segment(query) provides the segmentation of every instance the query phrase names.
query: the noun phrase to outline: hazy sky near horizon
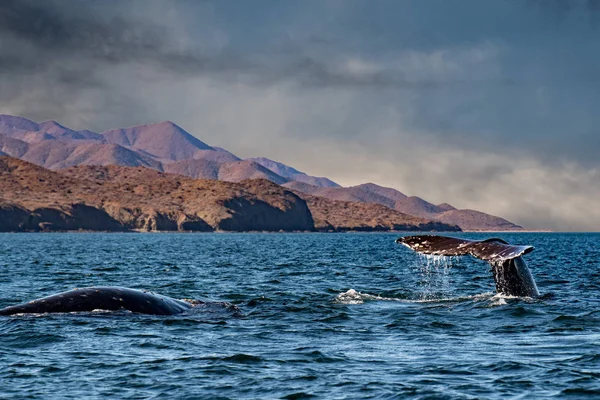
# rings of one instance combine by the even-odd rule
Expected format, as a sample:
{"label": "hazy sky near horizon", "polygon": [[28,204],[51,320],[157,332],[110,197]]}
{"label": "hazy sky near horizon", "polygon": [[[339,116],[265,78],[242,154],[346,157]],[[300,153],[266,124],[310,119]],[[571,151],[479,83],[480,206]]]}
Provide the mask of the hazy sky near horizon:
{"label": "hazy sky near horizon", "polygon": [[21,115],[38,121],[52,119],[73,128],[99,130],[171,119],[208,144],[226,148],[241,157],[263,156],[283,162],[312,175],[326,176],[346,186],[371,181],[435,203],[448,202],[459,208],[472,208],[498,215],[532,229],[600,230],[600,142],[598,105],[600,101],[600,1],[596,0],[349,0],[161,1],[7,0],[0,2],[0,113]]}

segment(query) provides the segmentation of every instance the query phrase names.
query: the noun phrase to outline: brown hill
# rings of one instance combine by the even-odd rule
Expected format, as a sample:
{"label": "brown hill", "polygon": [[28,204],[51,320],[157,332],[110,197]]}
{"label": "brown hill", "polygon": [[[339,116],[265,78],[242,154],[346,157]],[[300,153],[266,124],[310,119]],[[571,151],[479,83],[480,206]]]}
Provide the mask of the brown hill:
{"label": "brown hill", "polygon": [[333,200],[322,197],[308,195],[300,192],[295,192],[306,201],[311,211],[316,229],[323,231],[387,231],[391,230],[402,231],[461,231],[458,226],[439,222],[413,216],[402,213],[379,204],[371,204],[345,201]]}
{"label": "brown hill", "polygon": [[0,133],[10,137],[32,143],[47,140],[84,140],[100,142],[105,142],[104,138],[99,134],[88,130],[80,131],[75,131],[64,126],[55,121],[46,121],[38,123],[22,117],[6,115],[0,115]]}
{"label": "brown hill", "polygon": [[199,179],[215,179],[232,182],[238,182],[249,179],[266,179],[278,184],[286,183],[287,180],[255,162],[248,160],[243,160],[221,163],[204,159],[196,159],[192,160],[186,160],[170,163],[165,163],[164,168],[165,172],[173,173],[187,176]]}
{"label": "brown hill", "polygon": [[198,179],[219,179],[219,171],[221,164],[218,162],[201,159],[195,159],[193,160],[184,160],[176,162],[164,164],[164,171],[170,173],[182,175]]}
{"label": "brown hill", "polygon": [[171,121],[165,121],[157,124],[141,125],[107,131],[101,134],[107,142],[144,151],[160,159],[176,161],[193,158],[198,150],[215,150],[196,138]]}
{"label": "brown hill", "polygon": [[242,160],[237,162],[221,164],[218,175],[218,179],[231,182],[238,182],[247,179],[266,179],[278,184],[286,183],[288,180],[276,174],[270,170],[255,162],[248,160]]}
{"label": "brown hill", "polygon": [[392,200],[397,201],[408,198],[407,196],[399,191],[395,189],[381,186],[373,183],[367,183],[358,185],[354,187],[366,193],[372,193],[372,194],[388,198]]}
{"label": "brown hill", "polygon": [[0,114],[0,132],[6,135],[11,136],[20,132],[26,132],[39,131],[39,125],[33,121],[22,117],[3,114]]}
{"label": "brown hill", "polygon": [[292,193],[270,182],[261,180],[238,183],[192,179],[177,175],[165,174],[146,168],[84,166],[74,167],[58,173],[10,157],[0,157],[0,191],[3,197],[0,230],[66,230],[79,229],[102,230],[190,230],[201,231],[224,230],[240,231],[251,230],[313,230],[314,226],[311,215],[304,201]]}
{"label": "brown hill", "polygon": [[29,147],[28,143],[21,140],[15,139],[6,135],[0,134],[0,151],[1,151],[8,155],[18,158],[22,157],[27,151]]}
{"label": "brown hill", "polygon": [[297,181],[320,187],[340,187],[340,185],[324,177],[317,177],[308,175],[289,166],[279,162],[263,157],[259,157],[255,158],[251,158],[247,159],[255,162],[272,171],[276,174],[287,179],[289,181]]}
{"label": "brown hill", "polygon": [[221,163],[233,162],[240,161],[240,158],[231,153],[226,150],[216,147],[211,150],[197,150],[194,154],[194,159],[211,161]]}
{"label": "brown hill", "polygon": [[[331,231],[363,230],[367,231],[402,230],[412,231],[419,230],[458,231],[458,227],[404,214],[377,204],[366,204],[337,201],[314,196],[308,196],[302,193],[295,193],[306,201],[314,221],[314,228],[318,230]],[[69,176],[96,181],[108,181],[131,185],[138,181],[150,182],[159,179],[173,179],[172,175],[159,173],[146,168],[139,168],[134,170],[130,168],[113,168],[79,167],[61,171],[59,171]],[[252,182],[261,182],[261,185],[253,185],[251,190],[256,194],[256,190],[270,190],[274,187],[279,187],[266,180],[247,181],[241,182],[246,185]],[[176,179],[187,179],[182,176]]]}
{"label": "brown hill", "polygon": [[51,136],[58,140],[75,140],[79,141],[81,140],[92,141],[102,143],[106,142],[104,137],[98,133],[87,130],[77,131],[73,130],[62,125],[55,121],[46,121],[38,124],[38,130],[47,136]]}
{"label": "brown hill", "polygon": [[52,167],[54,168],[65,168],[70,166],[85,165],[97,165],[104,166],[108,165],[129,166],[144,166],[162,171],[161,163],[150,157],[115,144],[105,144],[91,143],[89,144],[83,144],[75,147],[73,153],[58,165]]}
{"label": "brown hill", "polygon": [[289,189],[316,196],[320,196],[321,190],[325,191],[326,188],[319,187],[307,183],[296,181],[290,181],[281,185]]}
{"label": "brown hill", "polygon": [[78,166],[56,172],[10,157],[0,157],[0,231],[42,230],[182,230],[205,231],[219,230],[236,231],[259,230],[277,231],[306,230],[386,230],[393,229],[412,230],[437,229],[450,230],[458,228],[402,214],[378,205],[342,203],[327,199],[311,198],[309,207],[306,201],[292,192],[264,179],[248,180],[238,183],[210,180],[193,179],[179,175],[167,174],[143,167],[99,166]]}
{"label": "brown hill", "polygon": [[438,221],[451,225],[456,225],[465,230],[519,230],[523,228],[504,219],[477,211],[471,210],[458,210],[447,203],[443,203],[437,206],[416,196],[409,197],[394,189],[382,187],[371,183],[345,188],[323,188],[299,182],[289,182],[282,185],[293,190],[315,196],[323,197],[335,200],[379,204],[386,206],[402,213],[431,220]]}
{"label": "brown hill", "polygon": [[[164,151],[157,151],[155,147],[160,146],[159,141],[146,141],[147,137],[156,133],[156,130],[162,129],[160,124],[114,131],[108,131],[109,141],[121,142],[123,145],[90,140],[94,133],[83,133],[70,130],[52,121],[40,124],[55,136],[51,136],[47,133],[23,131],[12,131],[13,136],[29,138],[30,142],[17,139],[0,134],[0,151],[8,155],[19,158],[50,169],[61,169],[78,165],[102,165],[143,166],[173,173],[177,173],[195,178],[214,179],[237,182],[247,179],[265,178],[279,184],[288,181],[259,164],[249,160],[241,160],[226,150],[206,146],[207,148],[190,147],[183,142],[187,134],[174,125],[163,123],[162,127],[166,127],[167,134],[163,139],[167,142],[168,138],[180,133],[184,139],[175,140],[173,146],[164,145]],[[151,152],[176,158],[191,154],[196,158],[162,164]],[[45,140],[38,137],[32,139],[32,135],[44,135]]]}
{"label": "brown hill", "polygon": [[283,185],[285,187],[312,195],[317,196],[324,197],[335,200],[366,203],[381,204],[394,209],[395,201],[374,191],[363,188],[362,185],[351,187],[318,187],[304,183],[296,182],[292,181]]}
{"label": "brown hill", "polygon": [[[28,144],[26,152],[20,156],[21,159],[52,169],[59,169],[77,165],[111,165],[134,166],[145,166],[161,170],[162,166],[161,163],[152,158],[118,145],[86,142],[81,143],[67,142],[56,140],[49,140],[40,142]],[[16,153],[6,153],[14,157]]]}
{"label": "brown hill", "polygon": [[419,197],[415,196],[411,196],[399,200],[395,202],[394,208],[410,214],[428,218],[430,218],[445,210],[439,208],[435,205],[426,201]]}
{"label": "brown hill", "polygon": [[436,206],[441,212],[455,210],[457,209],[453,206],[447,203],[442,203]]}
{"label": "brown hill", "polygon": [[502,218],[494,216],[477,211],[468,209],[458,210],[455,209],[440,213],[435,215],[435,219],[445,223],[458,225],[465,230],[471,230],[492,231],[496,230],[500,231],[505,230],[520,230],[524,228]]}

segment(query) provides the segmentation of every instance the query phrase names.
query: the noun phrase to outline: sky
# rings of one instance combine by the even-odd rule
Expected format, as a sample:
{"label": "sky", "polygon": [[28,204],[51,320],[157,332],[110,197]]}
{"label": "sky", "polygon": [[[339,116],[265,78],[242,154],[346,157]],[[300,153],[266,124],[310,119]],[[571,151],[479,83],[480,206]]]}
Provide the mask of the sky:
{"label": "sky", "polygon": [[503,217],[528,228],[573,231],[600,231],[600,111],[600,0],[253,0],[178,1],[4,0],[0,4],[0,113],[23,116],[38,121],[52,119],[72,128],[102,131],[117,127],[171,120],[208,144],[223,147],[241,157],[264,156],[287,164],[312,175],[326,176],[345,186],[373,182],[437,203],[447,202],[459,208],[472,208]]}

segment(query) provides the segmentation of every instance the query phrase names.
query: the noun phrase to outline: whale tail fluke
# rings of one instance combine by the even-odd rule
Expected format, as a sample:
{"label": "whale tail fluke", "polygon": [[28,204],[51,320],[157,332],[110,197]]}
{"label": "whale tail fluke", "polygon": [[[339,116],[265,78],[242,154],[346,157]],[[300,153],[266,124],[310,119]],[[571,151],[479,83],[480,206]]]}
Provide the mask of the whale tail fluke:
{"label": "whale tail fluke", "polygon": [[483,240],[472,240],[450,237],[431,235],[420,235],[418,236],[412,236],[402,237],[396,240],[396,242],[404,245],[417,252],[424,254],[447,256],[455,256],[470,255],[488,262],[494,261],[494,262],[512,259],[530,253],[535,249],[531,246],[510,245],[502,239],[494,238]]}
{"label": "whale tail fluke", "polygon": [[457,256],[470,255],[488,262],[491,266],[496,286],[497,292],[506,295],[525,297],[540,296],[537,287],[530,271],[521,256],[530,253],[535,249],[531,246],[511,245],[502,239],[494,238],[483,240],[474,240],[432,235],[419,235],[397,238],[396,243],[402,244],[415,251],[422,254],[444,256]]}

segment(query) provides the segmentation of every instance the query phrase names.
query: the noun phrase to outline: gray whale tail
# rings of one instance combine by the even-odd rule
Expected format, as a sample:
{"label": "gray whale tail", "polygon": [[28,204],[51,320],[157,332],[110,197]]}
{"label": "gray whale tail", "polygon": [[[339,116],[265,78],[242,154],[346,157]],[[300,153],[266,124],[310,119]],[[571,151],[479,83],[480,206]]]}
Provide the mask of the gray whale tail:
{"label": "gray whale tail", "polygon": [[420,235],[418,236],[409,236],[398,238],[396,242],[404,245],[417,252],[424,254],[444,256],[455,256],[470,255],[488,262],[491,266],[496,286],[497,293],[506,295],[522,297],[535,297],[540,295],[534,279],[522,256],[534,250],[532,246],[511,245],[502,239],[494,238],[483,240],[472,240],[432,235]]}
{"label": "gray whale tail", "polygon": [[[28,302],[0,309],[0,315],[8,315],[34,313],[51,313],[86,312],[97,310],[115,311],[120,310],[125,310],[136,313],[159,315],[173,315],[185,312],[195,307],[207,305],[209,303],[193,300],[180,300],[150,292],[121,287],[88,287],[60,293]],[[221,303],[225,307],[236,307],[228,303]]]}

